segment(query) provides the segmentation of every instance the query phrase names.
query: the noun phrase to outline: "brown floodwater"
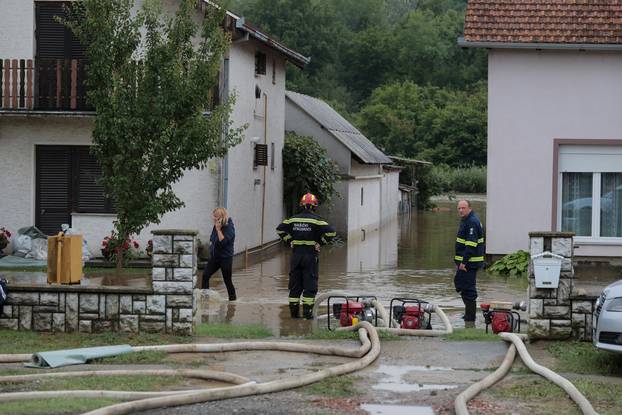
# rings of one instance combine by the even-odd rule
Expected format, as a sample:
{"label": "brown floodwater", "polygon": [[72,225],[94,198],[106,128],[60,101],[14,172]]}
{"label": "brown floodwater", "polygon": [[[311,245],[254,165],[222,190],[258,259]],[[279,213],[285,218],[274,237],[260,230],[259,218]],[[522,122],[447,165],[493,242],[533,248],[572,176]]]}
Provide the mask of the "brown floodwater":
{"label": "brown floodwater", "polygon": [[[412,297],[438,304],[447,310],[450,319],[458,327],[462,326],[461,315],[463,304],[453,287],[454,266],[452,262],[455,236],[459,219],[455,210],[455,202],[440,203],[434,211],[414,212],[382,225],[377,231],[350,238],[347,243],[323,248],[320,257],[319,291],[340,290],[363,294],[373,294],[387,306],[393,297]],[[210,279],[210,299],[201,301],[200,319],[204,322],[230,322],[236,324],[260,323],[269,327],[277,335],[301,334],[312,330],[309,322],[290,320],[287,305],[290,249],[279,245],[250,258],[247,264],[244,257],[236,260],[233,278],[239,300],[230,303],[226,300],[226,291],[219,272]],[[484,271],[478,273],[478,302],[499,301],[519,301],[527,299],[527,279],[505,278],[489,275]],[[474,211],[483,219],[485,215],[485,202],[473,202]],[[483,324],[481,315],[478,315],[478,324]]]}

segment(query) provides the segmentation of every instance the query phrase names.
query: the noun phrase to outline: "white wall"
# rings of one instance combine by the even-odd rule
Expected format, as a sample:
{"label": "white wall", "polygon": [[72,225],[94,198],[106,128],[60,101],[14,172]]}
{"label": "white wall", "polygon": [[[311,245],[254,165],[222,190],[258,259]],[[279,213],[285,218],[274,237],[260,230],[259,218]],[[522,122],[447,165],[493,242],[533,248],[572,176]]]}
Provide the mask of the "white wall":
{"label": "white wall", "polygon": [[[551,230],[553,142],[555,138],[574,139],[622,139],[622,53],[541,51],[491,50],[489,54],[488,171],[487,240],[487,253],[502,254],[528,248],[528,231]],[[622,248],[584,246],[576,251],[576,255],[622,255]]]}
{"label": "white wall", "polygon": [[[3,196],[0,200],[0,224],[15,232],[18,228],[35,224],[35,146],[43,144],[68,145],[91,145],[92,118],[12,118],[2,117],[0,121],[0,165],[4,174],[0,175],[0,189],[3,189]],[[210,161],[208,168],[203,170],[194,170],[186,174],[174,187],[174,191],[186,203],[186,207],[164,216],[160,225],[152,225],[143,231],[139,237],[143,249],[147,240],[151,238],[150,230],[158,228],[187,228],[199,230],[201,239],[206,241],[211,231],[211,210],[216,206],[218,183],[217,169],[211,168],[215,162]],[[84,234],[91,252],[98,255],[102,239],[112,230],[113,215],[91,214],[73,214],[72,219],[72,226]]]}
{"label": "white wall", "polygon": [[400,172],[396,170],[383,170],[383,177],[381,183],[381,195],[380,212],[381,220],[384,221],[393,220],[397,218],[399,202],[401,197],[399,189],[399,176]]}
{"label": "white wall", "polygon": [[[348,212],[348,239],[352,238],[358,238],[364,232],[368,234],[378,229],[381,220],[380,211],[380,196],[381,178],[375,178],[373,179],[355,179],[348,182],[349,191],[348,195],[349,199]],[[363,203],[361,206],[361,189],[363,189]]]}
{"label": "white wall", "polygon": [[0,59],[30,59],[34,57],[34,1],[20,0],[0,0]]}
{"label": "white wall", "polygon": [[[230,90],[237,93],[236,104],[232,114],[236,127],[247,124],[244,141],[229,152],[228,172],[227,207],[236,224],[237,233],[235,251],[239,252],[256,246],[262,242],[261,233],[264,169],[266,189],[265,199],[263,243],[278,239],[274,229],[284,219],[283,200],[283,177],[281,156],[284,142],[285,118],[285,62],[283,58],[252,40],[232,45],[229,56],[230,78]],[[250,140],[253,137],[259,137],[261,143],[267,142],[269,159],[267,167],[253,168],[254,148]],[[267,55],[267,75],[254,75],[255,52],[258,48]],[[270,168],[270,144],[275,142],[275,170]],[[264,132],[264,94],[267,95],[267,136]],[[272,60],[276,59],[276,83],[272,84]],[[262,99],[255,99],[255,88],[256,84],[262,89]],[[255,185],[255,180],[260,180],[259,184]]]}

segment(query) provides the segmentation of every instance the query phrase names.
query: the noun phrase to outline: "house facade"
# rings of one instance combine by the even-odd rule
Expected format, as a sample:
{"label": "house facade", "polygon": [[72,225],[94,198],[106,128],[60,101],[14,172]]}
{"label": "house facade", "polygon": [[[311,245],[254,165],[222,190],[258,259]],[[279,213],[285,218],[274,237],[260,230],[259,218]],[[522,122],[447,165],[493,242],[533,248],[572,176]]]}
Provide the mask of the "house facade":
{"label": "house facade", "polygon": [[570,231],[575,233],[575,256],[622,256],[622,116],[622,1],[603,2],[545,1],[519,1],[469,0],[463,37],[458,42],[462,47],[488,48],[488,153],[487,254],[504,254],[528,248],[528,231]]}
{"label": "house facade", "polygon": [[392,161],[343,117],[322,100],[287,90],[286,97],[286,115],[285,128],[300,135],[313,137],[339,166],[341,177],[335,188],[341,196],[334,199],[332,209],[321,211],[339,233],[345,236],[350,240],[365,239],[369,233],[377,231],[382,223],[397,218],[399,198],[399,169],[392,167]]}
{"label": "house facade", "polygon": [[[0,199],[0,225],[14,231],[21,227],[35,225],[48,234],[59,232],[61,223],[67,223],[84,235],[93,254],[99,256],[100,241],[113,229],[114,208],[103,196],[103,190],[95,182],[101,171],[89,151],[95,114],[86,101],[82,81],[84,74],[84,49],[54,17],[62,12],[62,2],[5,0],[0,18],[0,51],[2,82],[0,105],[0,164],[4,173],[0,178],[3,195]],[[232,35],[232,44],[223,61],[218,96],[237,95],[231,117],[234,127],[247,125],[242,142],[230,150],[226,158],[210,160],[206,169],[188,171],[173,189],[186,205],[183,209],[164,215],[160,224],[146,228],[138,237],[144,247],[153,228],[198,229],[200,240],[207,241],[212,228],[211,211],[218,206],[227,207],[236,225],[236,253],[276,239],[274,229],[283,218],[281,152],[283,145],[285,121],[285,68],[288,61],[302,68],[309,60],[284,46],[246,22],[243,17],[228,13],[225,24]],[[208,6],[207,2],[197,9],[197,21]],[[176,1],[166,1],[166,9],[175,10]]]}

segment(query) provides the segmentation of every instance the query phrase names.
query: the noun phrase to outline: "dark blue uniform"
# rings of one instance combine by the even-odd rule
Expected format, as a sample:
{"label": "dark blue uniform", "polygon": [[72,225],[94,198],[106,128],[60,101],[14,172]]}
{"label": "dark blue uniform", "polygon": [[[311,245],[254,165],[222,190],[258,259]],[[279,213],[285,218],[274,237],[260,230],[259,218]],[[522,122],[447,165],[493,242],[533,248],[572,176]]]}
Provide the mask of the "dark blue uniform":
{"label": "dark blue uniform", "polygon": [[285,220],[277,228],[277,233],[282,240],[290,244],[293,249],[290,266],[289,283],[289,304],[292,317],[299,318],[299,310],[300,296],[302,295],[303,310],[305,318],[310,318],[318,288],[318,253],[315,249],[316,243],[323,245],[329,242],[336,234],[333,228],[319,216],[308,209]]}
{"label": "dark blue uniform", "polygon": [[477,292],[476,287],[476,274],[478,269],[482,267],[484,263],[485,243],[484,229],[478,217],[471,211],[466,217],[461,220],[460,226],[457,235],[455,246],[455,254],[454,261],[457,266],[464,264],[468,270],[465,271],[458,269],[455,275],[454,282],[456,291],[460,293],[465,305],[465,321],[475,321]]}
{"label": "dark blue uniform", "polygon": [[213,227],[210,237],[211,246],[210,247],[210,258],[204,269],[202,280],[202,286],[205,290],[209,288],[209,281],[212,275],[220,269],[222,273],[224,282],[226,286],[229,298],[232,301],[236,300],[236,292],[232,280],[232,265],[234,249],[235,233],[235,228],[232,219],[228,218],[228,223],[221,228],[224,237],[223,241],[219,241],[215,227]]}

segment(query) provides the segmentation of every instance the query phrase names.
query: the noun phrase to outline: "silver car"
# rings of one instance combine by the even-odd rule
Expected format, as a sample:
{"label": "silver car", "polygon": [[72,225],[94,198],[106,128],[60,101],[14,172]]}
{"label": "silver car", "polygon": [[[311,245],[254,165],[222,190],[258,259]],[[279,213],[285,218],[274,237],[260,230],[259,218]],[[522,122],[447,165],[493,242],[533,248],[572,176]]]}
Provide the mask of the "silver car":
{"label": "silver car", "polygon": [[597,300],[593,318],[593,343],[595,347],[605,350],[622,353],[622,279],[611,284],[604,289],[601,295]]}

